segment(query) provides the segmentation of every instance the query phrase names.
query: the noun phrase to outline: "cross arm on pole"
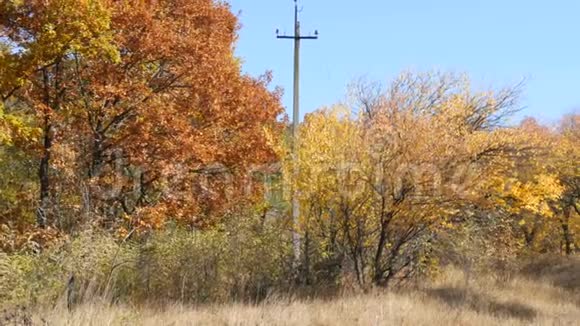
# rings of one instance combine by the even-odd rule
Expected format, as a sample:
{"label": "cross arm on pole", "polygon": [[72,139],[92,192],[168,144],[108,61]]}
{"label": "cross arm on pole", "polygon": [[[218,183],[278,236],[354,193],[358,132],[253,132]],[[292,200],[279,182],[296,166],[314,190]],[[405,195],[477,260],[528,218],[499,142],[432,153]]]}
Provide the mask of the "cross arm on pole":
{"label": "cross arm on pole", "polygon": [[318,39],[318,36],[295,36],[281,35],[277,35],[277,38],[280,39],[292,39],[296,40],[309,39]]}

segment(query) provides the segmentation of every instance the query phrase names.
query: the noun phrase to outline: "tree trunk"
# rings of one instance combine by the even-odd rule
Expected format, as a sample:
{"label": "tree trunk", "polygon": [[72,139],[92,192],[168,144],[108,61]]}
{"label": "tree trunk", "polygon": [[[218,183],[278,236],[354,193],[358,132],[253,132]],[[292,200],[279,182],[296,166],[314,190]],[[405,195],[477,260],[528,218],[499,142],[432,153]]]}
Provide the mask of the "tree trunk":
{"label": "tree trunk", "polygon": [[309,234],[308,229],[307,229],[304,236],[304,258],[303,267],[302,265],[303,271],[302,280],[304,285],[309,285],[311,284],[310,269],[311,271],[310,262],[310,238]]}
{"label": "tree trunk", "polygon": [[39,227],[45,228],[46,224],[46,213],[49,207],[50,185],[49,172],[52,143],[52,127],[50,123],[50,118],[46,117],[45,122],[43,148],[43,152],[39,169],[40,191],[40,206],[39,213],[37,213],[37,220]]}
{"label": "tree trunk", "polygon": [[385,214],[386,198],[383,196],[381,204],[381,221],[379,239],[376,252],[374,259],[374,273],[373,280],[375,284],[379,284],[384,274],[384,268],[381,267],[381,259],[383,255],[385,247],[387,243],[387,229],[393,217],[392,211]]}
{"label": "tree trunk", "polygon": [[[51,220],[50,194],[51,188],[50,173],[51,155],[54,139],[54,128],[52,120],[52,114],[60,109],[61,101],[64,96],[65,87],[61,83],[61,60],[57,59],[53,65],[52,76],[49,73],[49,67],[42,69],[43,86],[44,90],[43,106],[43,142],[42,155],[39,168],[40,198],[39,208],[37,211],[37,221],[40,227],[45,227],[48,221]],[[51,95],[51,86],[53,94]]]}
{"label": "tree trunk", "polygon": [[570,212],[570,208],[566,208],[561,219],[562,236],[563,236],[565,251],[566,255],[568,256],[572,254],[572,238],[569,226]]}
{"label": "tree trunk", "polygon": [[44,228],[47,222],[47,212],[49,208],[50,186],[50,180],[49,176],[51,153],[53,142],[53,128],[51,120],[51,111],[50,80],[47,68],[42,71],[43,75],[44,97],[44,110],[42,155],[38,172],[40,187],[39,208],[37,211],[37,222],[39,227]]}
{"label": "tree trunk", "polygon": [[383,269],[381,267],[381,258],[383,254],[384,248],[386,244],[386,223],[382,221],[379,239],[377,246],[377,249],[374,260],[374,275],[373,280],[375,284],[379,283],[384,273]]}

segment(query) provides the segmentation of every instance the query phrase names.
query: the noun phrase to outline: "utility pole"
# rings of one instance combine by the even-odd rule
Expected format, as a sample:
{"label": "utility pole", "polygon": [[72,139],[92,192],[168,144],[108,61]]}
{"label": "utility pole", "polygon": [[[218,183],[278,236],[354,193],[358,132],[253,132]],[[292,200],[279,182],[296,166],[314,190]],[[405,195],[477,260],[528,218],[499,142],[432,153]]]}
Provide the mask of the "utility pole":
{"label": "utility pole", "polygon": [[[280,39],[290,39],[294,40],[294,72],[293,95],[293,113],[292,136],[292,159],[294,164],[293,175],[295,181],[299,173],[298,166],[298,155],[297,151],[298,147],[299,108],[299,83],[300,61],[300,41],[304,39],[318,39],[318,31],[315,31],[314,36],[302,36],[300,33],[300,23],[298,17],[299,12],[298,7],[297,0],[294,0],[294,35],[278,35],[280,31],[276,30],[277,38]],[[298,189],[296,189],[295,183],[293,183],[292,194],[292,215],[293,225],[295,229],[293,232],[293,241],[294,263],[296,268],[300,262],[301,244],[300,235],[296,229],[299,223],[300,209],[298,194]]]}

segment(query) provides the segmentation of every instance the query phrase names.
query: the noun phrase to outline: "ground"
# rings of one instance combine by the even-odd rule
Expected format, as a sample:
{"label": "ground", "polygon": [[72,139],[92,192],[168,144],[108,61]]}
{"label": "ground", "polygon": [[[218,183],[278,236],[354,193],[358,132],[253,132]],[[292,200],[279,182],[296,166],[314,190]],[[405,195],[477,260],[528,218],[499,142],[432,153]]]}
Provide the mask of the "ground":
{"label": "ground", "polygon": [[376,290],[365,294],[346,294],[337,298],[325,300],[303,300],[273,297],[257,305],[237,304],[212,305],[203,307],[193,307],[174,305],[162,309],[116,305],[112,306],[96,303],[79,306],[71,314],[61,305],[52,309],[23,314],[30,317],[30,325],[211,325],[431,325],[580,325],[580,261],[572,260],[567,264],[553,266],[549,264],[533,267],[518,276],[497,278],[489,275],[466,278],[463,273],[456,269],[447,270],[444,275],[432,283],[410,289],[383,291]]}

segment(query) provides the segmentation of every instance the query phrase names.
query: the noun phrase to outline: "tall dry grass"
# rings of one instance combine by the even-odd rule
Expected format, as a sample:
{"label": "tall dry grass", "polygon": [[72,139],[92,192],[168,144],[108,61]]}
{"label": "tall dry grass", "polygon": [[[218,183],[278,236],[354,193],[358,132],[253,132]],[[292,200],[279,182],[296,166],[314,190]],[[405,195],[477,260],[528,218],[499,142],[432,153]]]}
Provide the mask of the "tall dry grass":
{"label": "tall dry grass", "polygon": [[489,275],[467,278],[459,270],[448,270],[439,279],[423,286],[397,291],[377,291],[372,293],[346,295],[330,300],[313,299],[307,300],[271,298],[257,305],[235,304],[214,305],[193,307],[174,305],[163,308],[137,307],[122,305],[106,305],[96,302],[79,306],[70,314],[61,303],[55,309],[33,312],[29,325],[200,325],[580,325],[580,289],[556,282],[560,274],[567,279],[580,272],[580,261],[549,274],[519,276],[508,279],[499,279]]}

